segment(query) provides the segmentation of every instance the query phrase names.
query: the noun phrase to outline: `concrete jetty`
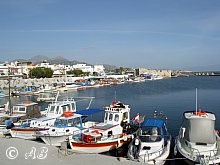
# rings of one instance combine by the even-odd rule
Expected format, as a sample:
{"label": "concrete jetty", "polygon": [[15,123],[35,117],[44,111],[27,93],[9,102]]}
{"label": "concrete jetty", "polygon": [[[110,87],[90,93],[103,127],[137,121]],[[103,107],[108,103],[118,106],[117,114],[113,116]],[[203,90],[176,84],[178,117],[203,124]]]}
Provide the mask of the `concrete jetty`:
{"label": "concrete jetty", "polygon": [[66,154],[55,147],[46,145],[40,142],[34,141],[30,141],[21,139],[11,138],[0,138],[0,164],[9,165],[21,164],[24,165],[33,165],[46,164],[48,165],[61,164],[65,165],[66,164],[83,165],[81,164],[87,165],[85,164],[94,165],[113,165],[111,164],[118,165],[136,165],[141,163],[139,163],[128,160],[125,158],[119,158],[105,155],[97,154],[79,154],[68,152]]}

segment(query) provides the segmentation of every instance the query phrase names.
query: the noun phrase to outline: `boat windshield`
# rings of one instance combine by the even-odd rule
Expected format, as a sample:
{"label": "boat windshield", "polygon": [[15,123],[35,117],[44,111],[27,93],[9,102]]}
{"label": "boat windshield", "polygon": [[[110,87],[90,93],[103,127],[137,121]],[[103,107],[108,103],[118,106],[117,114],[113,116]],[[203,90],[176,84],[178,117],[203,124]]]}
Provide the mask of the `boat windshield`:
{"label": "boat windshield", "polygon": [[75,118],[66,120],[68,119],[56,119],[55,123],[54,124],[55,127],[80,127],[81,126],[81,122],[80,117]]}
{"label": "boat windshield", "polygon": [[67,120],[60,119],[56,119],[55,123],[54,124],[55,127],[67,127]]}
{"label": "boat windshield", "polygon": [[58,106],[51,105],[50,110],[50,112],[48,112],[53,114],[55,111],[55,114],[58,114]]}
{"label": "boat windshield", "polygon": [[143,127],[140,132],[140,140],[143,142],[154,142],[161,141],[162,137],[161,136],[161,132],[159,128],[157,127]]}
{"label": "boat windshield", "polygon": [[62,106],[63,110],[63,112],[66,112],[71,111],[71,105],[69,104],[64,105]]}

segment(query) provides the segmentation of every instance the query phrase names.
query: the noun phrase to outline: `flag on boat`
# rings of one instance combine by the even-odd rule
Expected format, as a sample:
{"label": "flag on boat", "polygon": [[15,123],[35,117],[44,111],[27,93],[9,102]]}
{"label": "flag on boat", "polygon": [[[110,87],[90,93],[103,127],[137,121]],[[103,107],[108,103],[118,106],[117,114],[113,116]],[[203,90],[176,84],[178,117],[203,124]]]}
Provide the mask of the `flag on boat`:
{"label": "flag on boat", "polygon": [[136,124],[140,124],[140,114],[138,112],[131,120]]}

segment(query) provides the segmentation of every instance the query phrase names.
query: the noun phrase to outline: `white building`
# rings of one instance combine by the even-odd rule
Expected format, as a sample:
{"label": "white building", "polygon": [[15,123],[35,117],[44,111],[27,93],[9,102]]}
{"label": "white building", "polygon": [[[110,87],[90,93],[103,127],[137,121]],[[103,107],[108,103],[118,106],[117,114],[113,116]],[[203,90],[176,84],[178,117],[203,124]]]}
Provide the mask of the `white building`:
{"label": "white building", "polygon": [[72,66],[74,70],[75,69],[79,69],[83,71],[84,72],[86,72],[93,73],[93,69],[92,66],[88,66],[85,64],[77,64]]}
{"label": "white building", "polygon": [[21,61],[15,61],[15,62],[0,64],[0,75],[8,75],[9,72],[11,76],[12,75],[18,75],[16,76],[24,75],[28,75],[30,70],[34,67],[32,63],[33,62],[28,61],[24,61],[20,62]]}
{"label": "white building", "polygon": [[9,69],[7,68],[9,68],[8,65],[9,64],[2,63],[4,64],[0,64],[0,75],[8,75],[8,73]]}
{"label": "white building", "polygon": [[17,61],[15,62],[0,64],[0,75],[8,75],[8,73],[9,71],[11,75],[29,75],[29,71],[34,68],[36,67],[40,67],[49,68],[53,70],[54,71],[54,75],[66,75],[66,72],[69,71],[76,69],[79,69],[83,71],[84,72],[88,72],[92,75],[95,72],[99,74],[97,75],[103,76],[105,75],[104,66],[102,65],[97,65],[91,66],[84,64],[69,65],[55,64],[50,64],[46,61],[41,62],[43,63],[38,64],[35,66],[29,61],[25,61],[19,62],[21,61]]}
{"label": "white building", "polygon": [[155,69],[143,68],[139,68],[137,69],[139,74],[137,75],[146,74],[155,74],[161,76],[165,78],[167,77],[171,77],[171,74],[172,70],[166,69]]}
{"label": "white building", "polygon": [[97,72],[99,75],[104,76],[105,74],[105,70],[104,72],[105,69],[103,65],[94,65],[94,69],[93,72]]}

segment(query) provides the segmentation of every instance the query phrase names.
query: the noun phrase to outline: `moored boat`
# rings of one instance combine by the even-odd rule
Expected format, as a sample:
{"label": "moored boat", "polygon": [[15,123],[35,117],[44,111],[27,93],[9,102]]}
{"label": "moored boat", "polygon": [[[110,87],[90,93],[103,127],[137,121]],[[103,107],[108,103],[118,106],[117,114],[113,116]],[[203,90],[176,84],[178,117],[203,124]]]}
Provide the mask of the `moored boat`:
{"label": "moored boat", "polygon": [[104,122],[99,123],[87,129],[82,130],[81,133],[74,135],[69,138],[70,145],[72,149],[74,152],[89,153],[100,153],[112,150],[121,147],[122,145],[131,141],[133,137],[133,133],[136,131],[136,127],[132,127],[132,125],[130,125],[130,110],[129,105],[126,105],[120,102],[118,102],[114,101],[111,105],[106,107],[105,109],[105,113]]}
{"label": "moored boat", "polygon": [[147,164],[157,165],[161,165],[165,163],[167,158],[168,157],[170,153],[171,141],[171,136],[168,131],[167,129],[166,122],[166,118],[160,113],[161,114],[156,114],[151,118],[146,119],[142,122],[137,134],[137,137],[133,139],[129,146],[128,152],[127,155],[130,160],[141,162]]}
{"label": "moored boat", "polygon": [[29,126],[24,128],[22,127],[15,127],[10,130],[12,137],[15,137],[25,139],[29,139],[33,140],[37,138],[36,133],[40,131],[45,131],[49,130],[50,127],[54,126],[54,124],[56,120],[56,118],[60,117],[63,113],[71,113],[76,112],[76,103],[75,99],[71,98],[69,98],[62,101],[57,101],[48,105],[48,108],[44,111],[40,113],[44,116],[36,119],[32,119]]}
{"label": "moored boat", "polygon": [[[67,142],[70,135],[78,134],[80,130],[85,129],[83,128],[88,128],[95,124],[95,122],[86,121],[87,116],[82,115],[80,114],[69,112],[64,112],[62,115],[55,120],[54,126],[53,126],[48,129],[50,130],[44,131],[39,130],[35,136],[40,137],[47,145],[60,146],[63,142]],[[97,108],[96,112],[100,111]]]}
{"label": "moored boat", "polygon": [[70,99],[62,101],[57,101],[53,103],[49,104],[47,110],[42,112],[41,113],[42,116],[40,118],[34,119],[31,120],[29,126],[24,127],[22,126],[15,127],[10,130],[11,136],[14,137],[19,138],[32,140],[36,139],[36,136],[32,136],[36,134],[37,130],[38,131],[48,130],[51,126],[53,126],[55,121],[57,117],[61,116],[64,112],[75,112],[76,110],[76,104],[74,99]]}
{"label": "moored boat", "polygon": [[41,116],[40,110],[38,105],[39,104],[31,101],[24,101],[21,103],[17,104],[12,107],[12,110],[10,110],[10,108],[9,103],[7,103],[3,110],[0,113],[0,124],[4,124],[4,121],[9,119],[14,123],[18,122],[19,120],[23,120],[29,118],[36,118]]}
{"label": "moored boat", "polygon": [[183,122],[179,132],[179,134],[176,138],[175,143],[174,153],[186,158],[186,162],[189,163],[193,163],[191,164],[198,163],[203,165],[214,164],[219,164],[220,162],[220,139],[218,134],[215,129],[215,121],[216,119],[214,114],[210,112],[198,111],[188,111],[183,113]]}

